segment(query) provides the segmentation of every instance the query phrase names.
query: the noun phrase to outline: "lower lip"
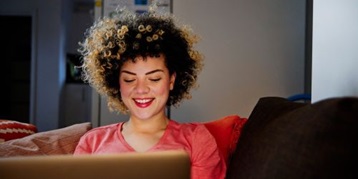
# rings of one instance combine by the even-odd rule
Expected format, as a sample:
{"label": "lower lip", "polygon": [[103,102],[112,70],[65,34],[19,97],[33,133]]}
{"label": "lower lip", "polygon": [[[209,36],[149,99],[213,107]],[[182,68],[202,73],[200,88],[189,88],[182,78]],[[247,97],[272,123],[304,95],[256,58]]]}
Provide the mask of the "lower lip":
{"label": "lower lip", "polygon": [[141,103],[135,102],[136,105],[141,108],[145,108],[151,105],[153,101],[152,99],[151,101],[150,101],[146,103]]}

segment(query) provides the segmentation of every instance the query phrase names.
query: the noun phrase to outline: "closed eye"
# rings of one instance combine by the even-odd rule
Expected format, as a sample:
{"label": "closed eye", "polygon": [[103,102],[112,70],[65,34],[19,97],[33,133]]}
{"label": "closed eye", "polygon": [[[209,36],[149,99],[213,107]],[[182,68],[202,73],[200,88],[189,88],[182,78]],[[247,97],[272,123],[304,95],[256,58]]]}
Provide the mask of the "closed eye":
{"label": "closed eye", "polygon": [[150,81],[157,82],[161,80],[163,78],[153,78],[155,79],[150,79]]}
{"label": "closed eye", "polygon": [[136,81],[133,79],[124,79],[123,81],[127,83],[130,83]]}

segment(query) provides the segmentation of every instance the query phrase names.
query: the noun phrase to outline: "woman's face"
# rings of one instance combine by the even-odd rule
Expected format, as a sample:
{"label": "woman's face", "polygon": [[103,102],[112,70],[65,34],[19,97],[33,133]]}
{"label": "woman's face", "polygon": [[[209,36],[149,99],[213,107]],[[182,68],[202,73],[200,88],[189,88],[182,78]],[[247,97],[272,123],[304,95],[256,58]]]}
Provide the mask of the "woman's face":
{"label": "woman's face", "polygon": [[158,117],[165,114],[165,108],[169,95],[169,91],[173,89],[175,78],[175,74],[170,76],[168,68],[165,65],[165,60],[163,55],[160,55],[160,57],[148,57],[144,60],[141,56],[137,57],[136,62],[129,60],[122,65],[120,72],[120,76],[119,80],[121,97],[124,103],[129,110],[132,118],[134,117],[140,119],[148,119],[154,117]]}

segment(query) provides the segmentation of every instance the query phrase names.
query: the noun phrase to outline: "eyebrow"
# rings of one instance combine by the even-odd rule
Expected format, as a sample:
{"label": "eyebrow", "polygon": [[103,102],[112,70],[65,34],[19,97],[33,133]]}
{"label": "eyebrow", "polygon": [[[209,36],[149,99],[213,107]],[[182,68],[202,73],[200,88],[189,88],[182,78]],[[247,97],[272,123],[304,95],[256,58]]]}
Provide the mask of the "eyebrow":
{"label": "eyebrow", "polygon": [[[144,74],[147,75],[148,75],[159,72],[164,72],[164,71],[160,69],[155,69],[157,70],[150,71]],[[124,73],[132,75],[136,75],[137,74],[126,70],[122,70],[121,73]]]}

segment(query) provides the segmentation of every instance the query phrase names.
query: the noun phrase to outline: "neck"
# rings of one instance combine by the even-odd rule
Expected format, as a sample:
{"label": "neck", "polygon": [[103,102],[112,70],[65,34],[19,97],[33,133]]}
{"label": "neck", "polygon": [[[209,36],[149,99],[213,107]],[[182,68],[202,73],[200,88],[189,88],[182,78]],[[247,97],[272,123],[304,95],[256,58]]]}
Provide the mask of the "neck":
{"label": "neck", "polygon": [[144,119],[146,120],[140,119],[138,119],[132,116],[129,120],[129,121],[124,124],[124,127],[133,132],[148,133],[153,133],[165,130],[169,121],[169,120],[166,116],[162,116],[150,119]]}

